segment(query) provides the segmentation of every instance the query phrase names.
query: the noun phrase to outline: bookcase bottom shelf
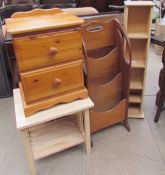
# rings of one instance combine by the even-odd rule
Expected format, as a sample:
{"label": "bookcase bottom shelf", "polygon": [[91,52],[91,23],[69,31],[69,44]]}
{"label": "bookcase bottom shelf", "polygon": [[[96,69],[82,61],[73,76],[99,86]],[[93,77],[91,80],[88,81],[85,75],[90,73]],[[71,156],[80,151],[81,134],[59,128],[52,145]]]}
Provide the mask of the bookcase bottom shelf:
{"label": "bookcase bottom shelf", "polygon": [[129,107],[128,110],[128,117],[131,118],[135,118],[144,119],[145,116],[144,113],[143,109],[140,109],[140,107]]}

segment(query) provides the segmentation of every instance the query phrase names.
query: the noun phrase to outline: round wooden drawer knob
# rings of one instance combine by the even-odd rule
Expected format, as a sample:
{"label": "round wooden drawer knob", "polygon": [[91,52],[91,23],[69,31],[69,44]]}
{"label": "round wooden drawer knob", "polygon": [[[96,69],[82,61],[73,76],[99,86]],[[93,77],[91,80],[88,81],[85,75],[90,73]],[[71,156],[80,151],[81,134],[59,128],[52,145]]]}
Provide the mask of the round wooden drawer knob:
{"label": "round wooden drawer knob", "polygon": [[62,81],[61,79],[57,78],[55,78],[54,81],[54,86],[56,87],[61,85]]}
{"label": "round wooden drawer knob", "polygon": [[58,51],[57,48],[53,47],[50,47],[50,55],[52,55],[52,56],[57,54]]}

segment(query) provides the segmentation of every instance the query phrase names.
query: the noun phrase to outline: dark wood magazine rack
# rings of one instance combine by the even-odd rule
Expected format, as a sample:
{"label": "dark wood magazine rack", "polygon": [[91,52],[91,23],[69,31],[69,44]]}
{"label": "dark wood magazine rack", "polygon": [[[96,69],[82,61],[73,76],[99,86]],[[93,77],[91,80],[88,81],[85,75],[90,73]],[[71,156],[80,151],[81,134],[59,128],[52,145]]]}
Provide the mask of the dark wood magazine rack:
{"label": "dark wood magazine rack", "polygon": [[[120,24],[117,20],[113,19],[108,22],[92,22],[83,26],[82,28],[84,48],[86,68],[86,77],[89,94],[95,105],[90,111],[91,121],[91,131],[94,132],[114,124],[122,122],[126,128],[130,131],[127,120],[128,112],[128,101],[130,78],[131,56],[130,44],[127,37]],[[128,59],[125,58],[124,53],[124,48],[128,48]]]}

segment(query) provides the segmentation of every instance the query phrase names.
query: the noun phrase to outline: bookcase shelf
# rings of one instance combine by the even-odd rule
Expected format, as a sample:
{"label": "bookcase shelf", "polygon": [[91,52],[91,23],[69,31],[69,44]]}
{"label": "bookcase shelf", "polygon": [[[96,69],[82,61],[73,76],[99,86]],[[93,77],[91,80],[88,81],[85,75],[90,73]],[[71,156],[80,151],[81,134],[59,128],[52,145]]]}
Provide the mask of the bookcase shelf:
{"label": "bookcase shelf", "polygon": [[59,122],[58,120],[56,121],[47,122],[46,124],[42,124],[42,126],[44,129],[45,130],[36,127],[34,131],[30,129],[29,130],[30,137],[33,155],[35,160],[45,157],[47,155],[55,153],[70,147],[84,142],[84,137],[77,125],[73,123],[68,120],[68,121],[65,119],[59,119]]}
{"label": "bookcase shelf", "polygon": [[135,33],[137,32],[133,33],[135,32],[129,32],[128,35],[129,38],[132,39],[147,39],[148,38],[148,34],[145,32],[141,32]]}
{"label": "bookcase shelf", "polygon": [[138,59],[140,60],[136,59],[138,60],[133,59],[132,62],[132,68],[145,68],[145,61],[142,59]]}
{"label": "bookcase shelf", "polygon": [[136,106],[138,107],[129,107],[128,112],[128,116],[131,118],[144,118],[144,112],[143,111],[140,107]]}
{"label": "bookcase shelf", "polygon": [[142,101],[141,95],[130,94],[129,97],[129,102],[132,103],[141,103]]}
{"label": "bookcase shelf", "polygon": [[135,89],[139,90],[142,90],[143,88],[144,74],[144,70],[142,69],[132,69],[131,72],[131,76],[130,89],[133,90],[137,90]]}
{"label": "bookcase shelf", "polygon": [[[150,1],[126,1],[125,3],[124,16],[124,26],[130,40],[132,51],[132,63],[130,89],[129,103],[129,107],[128,114],[129,112],[129,117],[134,118],[143,118],[144,114],[142,110],[143,99],[144,89],[145,80],[146,68],[148,54],[148,50],[150,41],[150,32],[151,26],[152,8],[154,4],[154,3]],[[127,47],[126,49],[126,55],[127,53]]]}
{"label": "bookcase shelf", "polygon": [[143,89],[142,82],[137,80],[133,80],[135,81],[131,81],[130,84],[130,89],[133,90],[142,90]]}

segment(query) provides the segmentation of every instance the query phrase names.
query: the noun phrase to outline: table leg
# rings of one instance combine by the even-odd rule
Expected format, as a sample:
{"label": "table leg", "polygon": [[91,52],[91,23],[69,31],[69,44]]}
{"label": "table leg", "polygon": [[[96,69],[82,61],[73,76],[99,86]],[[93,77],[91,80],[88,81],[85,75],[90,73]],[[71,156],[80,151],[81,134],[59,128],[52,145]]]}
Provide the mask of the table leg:
{"label": "table leg", "polygon": [[83,125],[84,127],[83,120],[83,114],[84,113],[80,112],[77,114],[78,126],[80,128],[81,132],[84,132],[84,128]]}
{"label": "table leg", "polygon": [[24,145],[24,147],[28,163],[30,169],[31,175],[36,175],[36,172],[35,165],[32,152],[31,147],[31,145],[29,141],[29,134],[27,129],[23,130],[21,130],[21,134]]}
{"label": "table leg", "polygon": [[85,110],[84,113],[84,126],[85,134],[84,132],[85,136],[85,146],[87,155],[90,153],[91,149],[91,138],[90,125],[90,121],[89,110]]}

